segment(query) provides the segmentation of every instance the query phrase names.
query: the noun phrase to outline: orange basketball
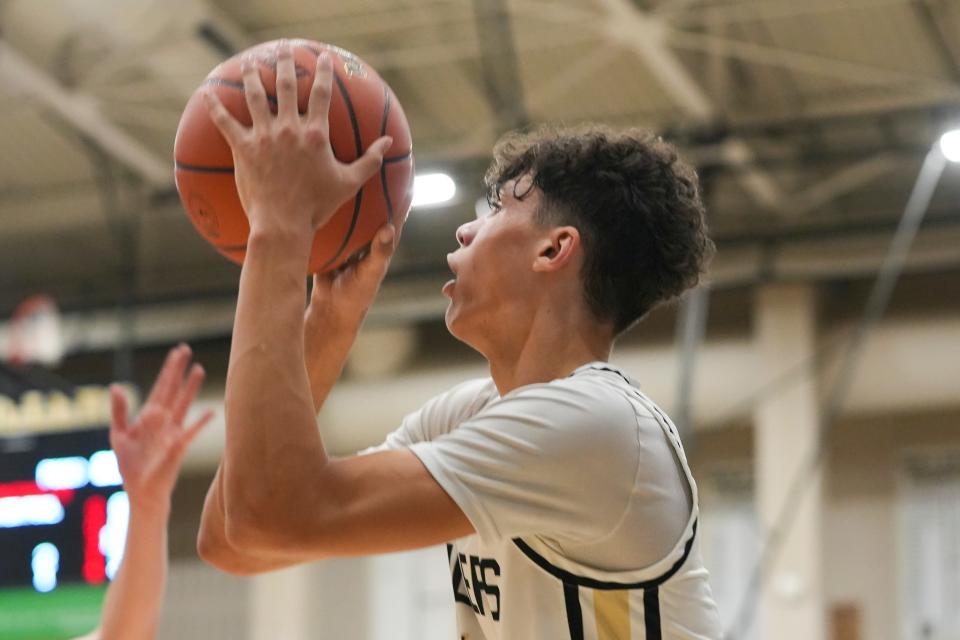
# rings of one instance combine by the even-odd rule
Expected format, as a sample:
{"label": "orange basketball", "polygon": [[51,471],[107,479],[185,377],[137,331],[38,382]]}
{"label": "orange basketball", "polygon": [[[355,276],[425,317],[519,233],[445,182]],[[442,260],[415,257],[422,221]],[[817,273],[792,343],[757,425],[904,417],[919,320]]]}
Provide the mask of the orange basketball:
{"label": "orange basketball", "polygon": [[[298,84],[298,111],[305,114],[318,54],[325,49],[333,61],[334,77],[329,115],[330,140],[336,158],[347,163],[359,158],[370,144],[385,134],[394,139],[379,172],[315,234],[309,267],[310,273],[334,270],[355,254],[368,246],[378,229],[389,220],[399,229],[404,222],[412,200],[414,169],[411,134],[403,109],[393,93],[375,70],[355,55],[336,46],[305,40],[291,40]],[[229,260],[242,264],[250,228],[238,196],[230,147],[210,118],[198,89],[187,103],[178,127],[174,148],[176,185],[183,205],[198,232]],[[239,121],[248,126],[252,124],[243,89],[241,59],[247,55],[256,60],[272,111],[276,114],[276,80],[277,40],[256,45],[218,65],[202,84],[213,87],[222,103]]]}

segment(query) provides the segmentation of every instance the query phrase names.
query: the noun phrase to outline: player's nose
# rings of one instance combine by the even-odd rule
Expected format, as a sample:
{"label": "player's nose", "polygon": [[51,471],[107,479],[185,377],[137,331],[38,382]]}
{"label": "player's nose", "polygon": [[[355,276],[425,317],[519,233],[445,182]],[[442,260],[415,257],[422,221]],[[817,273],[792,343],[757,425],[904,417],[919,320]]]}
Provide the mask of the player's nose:
{"label": "player's nose", "polygon": [[472,242],[476,232],[475,221],[470,221],[472,222],[465,223],[459,227],[456,232],[456,239],[460,247],[467,247]]}

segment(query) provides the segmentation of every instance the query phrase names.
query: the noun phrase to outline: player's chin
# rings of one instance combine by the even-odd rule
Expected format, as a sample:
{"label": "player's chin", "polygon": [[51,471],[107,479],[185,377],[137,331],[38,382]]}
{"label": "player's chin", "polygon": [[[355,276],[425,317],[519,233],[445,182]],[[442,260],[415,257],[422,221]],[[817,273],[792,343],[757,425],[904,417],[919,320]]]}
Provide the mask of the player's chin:
{"label": "player's chin", "polygon": [[456,336],[456,323],[455,321],[457,313],[455,309],[455,304],[451,297],[445,312],[445,323],[447,328],[450,333]]}
{"label": "player's chin", "polygon": [[445,313],[445,323],[447,328],[451,335],[460,340],[466,342],[465,337],[465,325],[461,306],[455,299],[451,298]]}

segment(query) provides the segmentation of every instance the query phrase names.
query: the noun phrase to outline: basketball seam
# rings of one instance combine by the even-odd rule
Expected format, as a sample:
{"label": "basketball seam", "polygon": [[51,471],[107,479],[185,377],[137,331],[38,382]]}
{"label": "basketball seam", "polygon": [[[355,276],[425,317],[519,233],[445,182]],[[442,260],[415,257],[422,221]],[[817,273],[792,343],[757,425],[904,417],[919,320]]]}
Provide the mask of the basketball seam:
{"label": "basketball seam", "polygon": [[232,252],[245,251],[247,247],[247,243],[240,244],[214,244],[215,247],[223,251]]}
{"label": "basketball seam", "polygon": [[398,156],[385,157],[382,162],[385,163],[394,163],[403,161],[409,159],[412,155],[412,150]]}
{"label": "basketball seam", "polygon": [[175,169],[181,171],[205,173],[214,173],[233,174],[235,170],[233,166],[227,167],[221,167],[198,165],[183,163],[175,160]]}
{"label": "basketball seam", "polygon": [[[231,89],[234,89],[245,95],[245,89],[242,81],[235,81],[222,78],[209,78],[203,81],[205,85],[215,85]],[[266,98],[270,103],[276,105],[277,103],[277,96],[264,90]]]}
{"label": "basketball seam", "polygon": [[[343,81],[336,72],[333,73],[335,83],[343,98],[347,109],[353,131],[357,158],[361,157],[363,153],[363,145],[358,123],[352,102]],[[339,257],[349,242],[356,227],[361,207],[363,192],[363,188],[361,187],[354,199],[354,209],[348,230],[334,255],[325,263],[321,266],[321,270],[325,269]]]}
{"label": "basketball seam", "polygon": [[[391,222],[393,218],[393,207],[387,182],[386,175],[386,162],[382,159],[379,171],[382,189],[387,212],[387,222]],[[381,137],[385,135],[387,127],[391,103],[391,99],[390,92],[386,84],[381,79],[381,83],[384,91],[384,108],[380,133]]]}

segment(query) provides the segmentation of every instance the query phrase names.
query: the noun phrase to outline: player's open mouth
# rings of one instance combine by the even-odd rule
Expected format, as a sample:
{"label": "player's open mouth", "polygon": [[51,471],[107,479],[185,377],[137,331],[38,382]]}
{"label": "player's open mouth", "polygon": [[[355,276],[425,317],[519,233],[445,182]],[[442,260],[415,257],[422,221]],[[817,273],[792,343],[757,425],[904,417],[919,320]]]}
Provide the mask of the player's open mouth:
{"label": "player's open mouth", "polygon": [[441,291],[443,295],[448,297],[452,297],[452,293],[456,283],[456,279],[451,279],[446,282],[443,286]]}
{"label": "player's open mouth", "polygon": [[453,254],[447,254],[447,260],[448,266],[454,277],[443,285],[442,290],[442,294],[448,297],[451,297],[454,286],[455,288],[457,274],[457,270],[452,257]]}

